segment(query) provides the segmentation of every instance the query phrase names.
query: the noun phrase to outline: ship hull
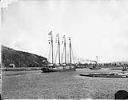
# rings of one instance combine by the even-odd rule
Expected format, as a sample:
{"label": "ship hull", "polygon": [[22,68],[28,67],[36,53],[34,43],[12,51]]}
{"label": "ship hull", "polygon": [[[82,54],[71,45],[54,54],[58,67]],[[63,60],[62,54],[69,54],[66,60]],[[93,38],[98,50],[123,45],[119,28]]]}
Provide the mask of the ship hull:
{"label": "ship hull", "polygon": [[80,74],[80,76],[95,77],[99,77],[106,78],[128,78],[128,75],[124,75],[114,74]]}
{"label": "ship hull", "polygon": [[43,68],[41,69],[43,73],[56,72],[61,72],[72,71],[76,71],[76,67],[74,66],[57,66],[53,68],[45,67],[47,68]]}

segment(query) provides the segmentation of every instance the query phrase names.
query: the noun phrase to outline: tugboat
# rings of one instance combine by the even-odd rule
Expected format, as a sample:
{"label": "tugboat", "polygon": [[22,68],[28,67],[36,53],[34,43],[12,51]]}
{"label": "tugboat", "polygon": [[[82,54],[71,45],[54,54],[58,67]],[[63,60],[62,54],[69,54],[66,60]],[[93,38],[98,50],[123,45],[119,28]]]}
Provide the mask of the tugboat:
{"label": "tugboat", "polygon": [[89,67],[89,69],[94,70],[98,70],[102,68],[98,65],[98,57],[97,55],[96,58],[97,60],[91,60],[87,59],[87,61],[95,63],[93,64]]}
{"label": "tugboat", "polygon": [[60,45],[59,34],[57,34],[57,38],[58,50],[58,57],[59,63],[57,64],[53,62],[54,58],[53,53],[53,38],[52,31],[50,31],[48,35],[50,35],[49,45],[50,44],[51,44],[52,54],[52,63],[50,63],[44,67],[40,69],[43,70],[41,71],[45,73],[54,72],[58,72],[71,71],[75,71],[76,69],[76,65],[74,64],[72,64],[72,51],[71,38],[69,38],[69,49],[70,53],[69,51],[70,57],[70,63],[67,64],[66,59],[67,61],[66,57],[67,53],[66,55],[66,38],[64,34],[63,41],[64,45],[65,57],[65,63],[62,64],[60,61]]}

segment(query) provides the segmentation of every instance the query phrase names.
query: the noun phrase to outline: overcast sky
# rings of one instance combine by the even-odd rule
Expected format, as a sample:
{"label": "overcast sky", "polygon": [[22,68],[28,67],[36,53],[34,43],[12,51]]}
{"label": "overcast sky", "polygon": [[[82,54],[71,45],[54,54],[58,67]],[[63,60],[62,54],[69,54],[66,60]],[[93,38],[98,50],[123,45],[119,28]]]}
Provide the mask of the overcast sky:
{"label": "overcast sky", "polygon": [[19,50],[27,51],[33,53],[48,57],[49,46],[48,41],[48,34],[52,29],[54,37],[55,38],[56,33],[60,33],[60,38],[65,34],[67,37],[72,36],[72,41],[74,56],[86,59],[86,58],[95,60],[97,55],[99,58],[99,62],[118,61],[128,61],[128,0],[19,0],[8,5],[8,7],[4,8],[2,15],[3,17],[2,22],[3,28],[2,40],[2,44],[13,48]]}

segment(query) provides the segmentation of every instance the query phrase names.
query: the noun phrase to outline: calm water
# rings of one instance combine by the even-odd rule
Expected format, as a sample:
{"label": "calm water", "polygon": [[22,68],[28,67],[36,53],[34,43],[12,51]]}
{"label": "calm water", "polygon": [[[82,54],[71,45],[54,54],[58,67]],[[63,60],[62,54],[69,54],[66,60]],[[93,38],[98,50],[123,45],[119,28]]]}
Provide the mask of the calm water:
{"label": "calm water", "polygon": [[119,78],[95,78],[80,76],[79,75],[79,74],[84,73],[94,73],[98,72],[103,73],[110,72],[110,70],[94,70],[84,69],[80,69],[74,72],[61,72],[45,73],[41,73],[41,71],[32,71],[24,72],[26,71],[10,72],[4,72],[3,74],[2,93],[4,98],[9,99],[47,99],[45,98],[52,99],[64,99],[75,98],[80,99],[84,98],[103,99],[112,99],[114,98],[114,94],[117,90],[122,89],[124,89],[128,91],[128,79],[126,78],[123,79]]}

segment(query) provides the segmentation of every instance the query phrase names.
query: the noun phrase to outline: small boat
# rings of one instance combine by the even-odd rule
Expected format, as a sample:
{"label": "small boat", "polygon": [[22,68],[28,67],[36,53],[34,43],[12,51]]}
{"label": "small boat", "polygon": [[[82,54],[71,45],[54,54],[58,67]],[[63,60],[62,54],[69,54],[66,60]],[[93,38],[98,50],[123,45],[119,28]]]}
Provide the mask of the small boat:
{"label": "small boat", "polygon": [[99,73],[95,73],[93,74],[80,74],[80,76],[94,77],[98,77],[107,78],[128,78],[128,72],[127,74],[123,73],[111,73],[105,74]]}
{"label": "small boat", "polygon": [[41,67],[42,72],[47,72],[45,73],[50,72],[55,72],[54,69],[54,65],[48,64],[48,65],[43,67],[42,69]]}
{"label": "small boat", "polygon": [[96,65],[92,65],[94,66],[89,68],[89,69],[93,70],[97,70],[102,69]]}

